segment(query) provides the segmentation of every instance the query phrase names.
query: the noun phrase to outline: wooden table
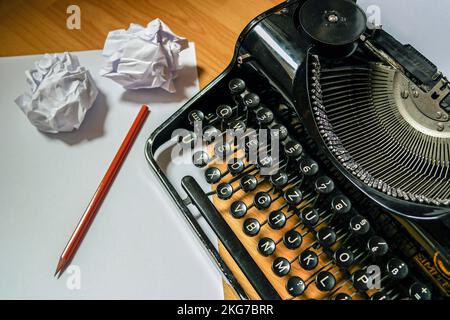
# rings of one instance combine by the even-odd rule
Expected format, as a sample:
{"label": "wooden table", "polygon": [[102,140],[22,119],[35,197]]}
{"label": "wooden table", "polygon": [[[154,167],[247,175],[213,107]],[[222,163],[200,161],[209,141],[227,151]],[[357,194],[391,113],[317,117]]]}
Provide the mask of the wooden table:
{"label": "wooden table", "polygon": [[[196,43],[196,49],[200,84],[203,88],[222,71],[231,60],[238,35],[249,22],[260,13],[282,2],[281,0],[118,0],[5,0],[0,0],[0,34],[2,39],[0,47],[0,56],[8,56],[102,49],[107,35],[111,30],[127,28],[131,22],[143,25],[158,17],[169,25],[173,32]],[[78,5],[81,11],[81,30],[69,30],[66,25],[68,5]],[[224,289],[227,300],[235,298],[234,292],[225,284]]]}

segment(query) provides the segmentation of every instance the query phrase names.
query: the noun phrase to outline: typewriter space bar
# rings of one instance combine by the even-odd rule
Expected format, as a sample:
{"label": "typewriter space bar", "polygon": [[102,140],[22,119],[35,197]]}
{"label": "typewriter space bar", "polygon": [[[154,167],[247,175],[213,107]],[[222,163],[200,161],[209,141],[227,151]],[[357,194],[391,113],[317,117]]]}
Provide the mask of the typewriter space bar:
{"label": "typewriter space bar", "polygon": [[182,187],[188,195],[192,202],[198,209],[209,225],[213,230],[235,261],[256,291],[263,300],[277,300],[281,299],[276,291],[240,241],[224,219],[211,202],[194,178],[190,176],[187,176],[182,179]]}

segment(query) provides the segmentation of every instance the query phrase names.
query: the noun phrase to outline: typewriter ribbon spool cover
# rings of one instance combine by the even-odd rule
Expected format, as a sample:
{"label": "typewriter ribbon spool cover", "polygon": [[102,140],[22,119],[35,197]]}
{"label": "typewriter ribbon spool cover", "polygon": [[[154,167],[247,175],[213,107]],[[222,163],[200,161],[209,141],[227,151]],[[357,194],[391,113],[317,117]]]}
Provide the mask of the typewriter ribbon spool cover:
{"label": "typewriter ribbon spool cover", "polygon": [[[450,84],[436,66],[414,48],[391,36],[388,30],[366,28],[366,14],[351,0],[328,1],[302,0],[283,3],[255,18],[240,34],[234,56],[228,68],[154,132],[146,144],[146,156],[151,166],[226,279],[241,299],[320,299],[333,300],[442,299],[449,296],[450,160]],[[160,154],[171,152],[171,161],[182,161],[181,172],[174,176],[167,173],[167,163],[161,164]]]}

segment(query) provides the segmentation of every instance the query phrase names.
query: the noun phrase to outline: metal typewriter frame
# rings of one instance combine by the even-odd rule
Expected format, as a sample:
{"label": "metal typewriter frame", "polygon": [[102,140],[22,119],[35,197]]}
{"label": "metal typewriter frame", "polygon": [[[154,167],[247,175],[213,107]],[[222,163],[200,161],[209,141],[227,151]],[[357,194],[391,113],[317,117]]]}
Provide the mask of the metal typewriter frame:
{"label": "metal typewriter frame", "polygon": [[[238,39],[232,60],[226,69],[216,78],[192,98],[182,107],[154,131],[147,140],[145,148],[145,156],[150,166],[157,176],[166,190],[180,210],[200,242],[225,278],[241,299],[250,299],[229,267],[222,258],[215,246],[210,240],[187,206],[192,203],[182,199],[157,162],[154,156],[157,149],[170,139],[167,139],[175,129],[185,127],[185,123],[188,113],[199,99],[208,93],[246,59],[246,51],[242,49],[242,42],[254,26],[270,16],[287,8],[298,4],[302,0],[294,1],[289,0],[263,13],[251,21],[242,32]],[[394,199],[380,192],[374,191],[357,181],[347,172],[337,165],[338,170],[354,187],[383,208],[402,216],[406,216],[396,210],[401,200]],[[297,88],[294,99],[285,99],[294,104],[309,104],[309,93],[306,75],[308,62],[296,73],[295,89]],[[422,213],[422,220],[432,219],[448,213],[448,209],[442,208],[438,209],[440,213],[436,214],[435,207],[411,203],[411,208],[417,207]],[[321,152],[327,156],[333,164],[340,164],[332,153],[323,144],[319,144]],[[309,107],[307,112],[302,114],[295,108],[299,118],[309,120],[311,124],[316,123]],[[315,141],[322,141],[322,137],[312,129],[310,133]],[[427,218],[427,213],[434,212],[433,217]],[[286,98],[284,91],[280,89],[281,94]],[[310,55],[306,53],[306,59]],[[299,90],[304,87],[307,90]]]}

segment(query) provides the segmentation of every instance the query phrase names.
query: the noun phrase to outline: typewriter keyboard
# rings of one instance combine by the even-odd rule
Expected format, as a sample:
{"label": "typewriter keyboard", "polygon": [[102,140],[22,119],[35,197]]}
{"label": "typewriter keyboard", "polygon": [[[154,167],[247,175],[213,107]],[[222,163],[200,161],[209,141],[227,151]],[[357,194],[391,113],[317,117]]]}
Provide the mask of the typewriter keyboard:
{"label": "typewriter keyboard", "polygon": [[[302,124],[285,102],[269,85],[257,84],[253,87],[240,78],[229,80],[224,100],[204,110],[191,110],[188,116],[191,127],[190,131],[180,136],[178,141],[185,148],[192,149],[192,163],[202,174],[212,190],[204,192],[204,198],[198,201],[199,207],[214,208],[214,213],[210,215],[209,221],[213,229],[222,226],[220,240],[225,245],[235,261],[229,261],[230,265],[240,265],[239,259],[253,260],[252,266],[257,266],[261,274],[254,273],[254,269],[244,271],[245,279],[239,279],[244,289],[251,284],[254,290],[246,289],[250,298],[273,298],[273,295],[265,295],[265,287],[270,287],[283,299],[325,299],[336,300],[369,299],[375,300],[404,299],[428,300],[432,296],[431,287],[411,272],[411,267],[395,243],[390,243],[373,218],[341,188],[319,159],[314,158],[308,148],[308,138],[302,134]],[[195,182],[189,180],[184,189],[192,191]],[[321,95],[320,89],[312,94]],[[239,250],[233,247],[239,243]],[[251,156],[256,149],[256,156]]]}

